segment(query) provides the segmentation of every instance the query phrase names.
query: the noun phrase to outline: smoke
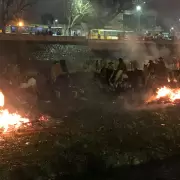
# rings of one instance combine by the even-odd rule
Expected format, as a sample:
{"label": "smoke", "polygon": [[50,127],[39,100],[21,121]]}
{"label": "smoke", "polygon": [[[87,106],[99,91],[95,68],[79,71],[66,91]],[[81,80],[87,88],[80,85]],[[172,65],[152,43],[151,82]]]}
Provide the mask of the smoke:
{"label": "smoke", "polygon": [[[171,103],[164,103],[158,104],[160,103],[155,103],[155,102],[151,104],[146,103],[149,98],[153,96],[153,93],[151,92],[143,92],[139,93],[139,92],[137,93],[133,92],[133,93],[126,95],[125,96],[120,98],[120,99],[118,100],[122,102],[123,99],[123,105],[124,110],[129,111],[141,111],[145,110],[146,111],[150,111],[160,109],[162,109],[173,106],[173,104]],[[131,99],[128,98],[131,96]]]}
{"label": "smoke", "polygon": [[127,40],[123,49],[124,53],[123,56],[124,54],[125,59],[127,59],[129,61],[137,61],[139,70],[140,69],[143,69],[144,64],[148,62],[150,60],[154,60],[160,57],[162,57],[165,59],[169,59],[170,53],[171,55],[171,50],[164,46],[162,47],[158,46],[157,44],[152,41],[151,42],[146,44],[147,43],[142,43],[142,40],[141,43],[138,42],[136,36],[133,37],[129,36],[128,39],[130,40]]}

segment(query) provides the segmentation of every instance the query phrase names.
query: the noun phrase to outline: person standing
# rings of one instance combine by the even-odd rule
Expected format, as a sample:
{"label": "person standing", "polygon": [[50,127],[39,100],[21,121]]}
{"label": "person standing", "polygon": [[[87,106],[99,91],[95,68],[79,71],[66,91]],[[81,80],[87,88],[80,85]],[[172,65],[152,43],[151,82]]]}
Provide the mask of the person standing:
{"label": "person standing", "polygon": [[56,81],[58,76],[63,73],[62,69],[59,62],[55,61],[52,66],[51,69],[51,82],[54,84]]}
{"label": "person standing", "polygon": [[121,78],[124,72],[125,74],[127,70],[127,69],[126,65],[121,57],[120,59],[119,57],[119,61],[118,66],[116,71],[115,80],[115,85],[120,78],[121,80]]}

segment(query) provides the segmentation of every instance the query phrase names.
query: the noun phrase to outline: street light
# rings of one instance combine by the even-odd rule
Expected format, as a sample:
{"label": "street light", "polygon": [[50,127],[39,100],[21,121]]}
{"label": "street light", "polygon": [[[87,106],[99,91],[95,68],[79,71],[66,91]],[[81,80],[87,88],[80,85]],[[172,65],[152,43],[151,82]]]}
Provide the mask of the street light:
{"label": "street light", "polygon": [[58,19],[55,19],[53,23],[55,27],[56,25],[57,27],[58,21]]}
{"label": "street light", "polygon": [[18,24],[19,27],[25,26],[24,25],[23,21],[19,21]]}
{"label": "street light", "polygon": [[141,15],[142,7],[139,5],[136,6],[136,10],[138,13],[138,30],[140,33],[141,27]]}
{"label": "street light", "polygon": [[139,5],[136,6],[136,11],[140,12],[142,9],[143,8]]}

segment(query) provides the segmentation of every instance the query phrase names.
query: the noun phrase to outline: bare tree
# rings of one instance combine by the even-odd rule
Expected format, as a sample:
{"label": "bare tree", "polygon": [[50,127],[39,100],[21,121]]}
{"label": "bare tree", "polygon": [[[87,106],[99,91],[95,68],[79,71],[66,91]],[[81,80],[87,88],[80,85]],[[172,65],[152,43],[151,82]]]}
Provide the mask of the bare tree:
{"label": "bare tree", "polygon": [[68,3],[68,8],[67,13],[66,17],[67,15],[68,26],[67,28],[69,32],[70,34],[70,32],[73,27],[73,26],[82,21],[82,19],[86,16],[92,15],[94,11],[93,7],[89,0],[69,0]]}
{"label": "bare tree", "polygon": [[102,28],[106,25],[118,15],[123,9],[122,7],[118,2],[114,3],[112,7],[108,9],[105,10],[104,7],[103,7],[99,4],[95,2],[96,3],[93,3],[94,6],[96,10],[96,14],[95,18],[92,18],[91,21],[90,26],[93,28]]}
{"label": "bare tree", "polygon": [[4,34],[5,32],[5,28],[8,23],[9,22],[13,20],[18,20],[22,18],[22,16],[23,12],[27,10],[30,7],[38,1],[36,0],[1,0],[1,15],[2,29]]}

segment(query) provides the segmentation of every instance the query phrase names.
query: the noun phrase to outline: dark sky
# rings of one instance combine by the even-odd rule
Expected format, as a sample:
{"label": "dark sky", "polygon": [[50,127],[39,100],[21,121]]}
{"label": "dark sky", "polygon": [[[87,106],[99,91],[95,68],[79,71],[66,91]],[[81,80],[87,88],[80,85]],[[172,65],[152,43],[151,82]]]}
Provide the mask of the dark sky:
{"label": "dark sky", "polygon": [[38,0],[37,4],[34,5],[28,12],[26,16],[26,19],[28,19],[28,21],[37,22],[37,23],[41,23],[41,15],[45,13],[49,13],[53,14],[54,17],[58,19],[61,19],[62,15],[63,17],[64,9],[64,2],[67,0]]}
{"label": "dark sky", "polygon": [[[146,3],[147,1],[146,6],[156,11],[161,16],[172,18],[178,18],[176,17],[180,16],[180,0],[144,0]],[[122,4],[126,2],[130,1],[132,0],[115,0],[113,1],[118,1]],[[112,0],[108,0],[110,1]]]}
{"label": "dark sky", "polygon": [[180,0],[153,0],[150,4],[153,8],[157,10],[158,13],[159,11],[159,15],[162,16],[164,15],[165,17],[174,18],[180,17]]}
{"label": "dark sky", "polygon": [[[41,14],[48,12],[48,13],[52,13],[56,18],[61,19],[61,18],[63,15],[64,11],[64,7],[63,2],[68,1],[66,0],[38,0],[38,2],[31,10],[31,14],[29,10],[28,20],[32,19],[32,21],[40,21],[40,18]],[[162,20],[167,19],[174,19],[179,17],[180,19],[180,0],[147,0],[146,1],[150,3],[147,3],[147,6],[153,9],[158,12],[159,15]],[[112,1],[119,1],[123,6],[123,4],[131,1],[131,0],[91,0],[101,4],[103,1],[107,1],[108,6],[110,6],[111,2]]]}
{"label": "dark sky", "polygon": [[173,26],[179,29],[179,25],[180,25],[178,20],[180,19],[180,0],[151,0],[153,1],[149,4],[152,9],[156,10],[156,11],[158,14],[158,24],[160,24],[163,28],[168,29]]}

